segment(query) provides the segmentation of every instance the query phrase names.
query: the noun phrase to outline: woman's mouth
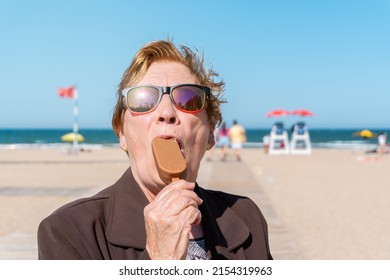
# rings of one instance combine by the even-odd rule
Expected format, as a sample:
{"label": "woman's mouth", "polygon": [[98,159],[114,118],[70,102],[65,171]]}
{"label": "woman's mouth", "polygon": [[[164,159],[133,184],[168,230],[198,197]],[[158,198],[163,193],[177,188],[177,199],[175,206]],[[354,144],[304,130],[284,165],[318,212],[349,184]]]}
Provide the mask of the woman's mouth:
{"label": "woman's mouth", "polygon": [[158,137],[162,138],[163,139],[171,139],[176,142],[178,143],[180,150],[184,157],[184,148],[183,141],[177,137],[172,135],[159,135]]}

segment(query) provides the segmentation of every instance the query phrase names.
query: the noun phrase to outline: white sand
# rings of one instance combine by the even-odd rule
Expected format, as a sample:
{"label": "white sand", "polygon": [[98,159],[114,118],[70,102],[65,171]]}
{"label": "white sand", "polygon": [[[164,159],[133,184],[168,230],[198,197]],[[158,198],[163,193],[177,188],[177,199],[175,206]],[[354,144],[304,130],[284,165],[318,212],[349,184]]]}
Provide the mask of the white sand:
{"label": "white sand", "polygon": [[[266,207],[264,214],[269,222],[271,249],[275,249],[274,257],[280,259],[298,258],[307,259],[390,259],[390,220],[388,216],[390,212],[390,156],[366,156],[362,151],[342,150],[314,150],[312,155],[307,156],[303,155],[270,156],[257,149],[243,149],[243,162],[237,163],[231,155],[227,162],[222,163],[217,160],[219,150],[215,150],[212,163],[204,161],[199,176],[199,182],[204,186],[211,185],[226,191],[244,194],[251,197],[262,207]],[[77,156],[68,155],[57,149],[34,149],[0,150],[0,259],[36,259],[36,232],[39,222],[57,208],[65,203],[80,197],[91,195],[115,182],[128,166],[128,161],[124,153],[118,148],[106,148],[81,153]],[[241,170],[239,174],[232,174],[230,170]],[[235,183],[230,186],[226,180]],[[270,206],[263,206],[268,202]]]}

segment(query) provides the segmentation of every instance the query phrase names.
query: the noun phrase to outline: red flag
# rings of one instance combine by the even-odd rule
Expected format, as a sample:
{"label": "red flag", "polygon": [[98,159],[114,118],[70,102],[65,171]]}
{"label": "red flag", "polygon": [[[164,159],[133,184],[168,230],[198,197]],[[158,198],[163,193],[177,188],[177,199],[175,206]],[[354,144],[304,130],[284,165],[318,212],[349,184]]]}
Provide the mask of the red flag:
{"label": "red flag", "polygon": [[75,90],[74,86],[70,86],[72,87],[62,88],[58,88],[58,95],[61,97],[70,98],[74,98],[74,94]]}

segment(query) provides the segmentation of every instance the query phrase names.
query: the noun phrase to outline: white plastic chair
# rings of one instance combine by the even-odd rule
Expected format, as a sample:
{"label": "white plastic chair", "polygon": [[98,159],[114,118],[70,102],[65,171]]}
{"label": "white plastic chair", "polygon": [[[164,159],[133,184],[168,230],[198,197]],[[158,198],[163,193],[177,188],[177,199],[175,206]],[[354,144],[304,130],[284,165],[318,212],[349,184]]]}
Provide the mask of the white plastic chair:
{"label": "white plastic chair", "polygon": [[311,144],[310,135],[307,127],[304,122],[298,122],[294,127],[291,138],[291,144],[290,148],[291,150],[291,154],[311,154],[312,152],[312,148]]}
{"label": "white plastic chair", "polygon": [[270,133],[270,139],[269,154],[273,155],[282,154],[288,154],[289,152],[289,143],[288,134],[284,127],[284,124],[281,122],[276,122],[273,126]]}

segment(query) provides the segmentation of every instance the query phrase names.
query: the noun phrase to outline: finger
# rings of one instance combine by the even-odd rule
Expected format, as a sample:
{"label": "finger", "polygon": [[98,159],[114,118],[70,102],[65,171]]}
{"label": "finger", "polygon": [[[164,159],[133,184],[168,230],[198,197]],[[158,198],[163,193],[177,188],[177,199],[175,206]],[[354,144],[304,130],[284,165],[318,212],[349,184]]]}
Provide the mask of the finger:
{"label": "finger", "polygon": [[186,180],[179,180],[174,182],[173,182],[165,187],[160,191],[156,197],[162,198],[166,195],[173,191],[178,190],[189,190],[193,191],[195,187],[195,183],[184,181]]}
{"label": "finger", "polygon": [[166,196],[162,199],[151,203],[145,208],[146,212],[146,216],[150,214],[155,215],[161,219],[170,217],[171,216],[175,217],[181,213],[185,209],[191,206],[191,207],[198,208],[200,198],[197,197],[196,194],[190,191],[183,191],[175,193]]}
{"label": "finger", "polygon": [[202,204],[203,201],[194,191],[185,189],[175,188],[171,188],[173,189],[168,190],[163,193],[160,192],[155,198],[152,202],[157,205],[157,204],[161,203],[161,205],[166,204],[164,205],[169,205],[182,197],[185,197],[194,201],[198,205]]}
{"label": "finger", "polygon": [[183,225],[183,228],[187,226],[189,226],[193,224],[200,224],[202,217],[201,211],[197,208],[190,206],[188,207],[182,211],[178,217],[178,219],[182,221]]}
{"label": "finger", "polygon": [[202,201],[193,191],[183,190],[176,190],[171,192],[162,198],[156,199],[146,206],[144,210],[144,215],[152,218],[155,220],[166,218],[170,216],[174,216],[178,215],[186,208],[190,206],[197,208]]}
{"label": "finger", "polygon": [[198,203],[193,199],[189,197],[183,196],[177,199],[171,204],[170,204],[168,209],[167,209],[169,214],[170,213],[173,215],[178,215],[187,208],[189,207],[198,208]]}

